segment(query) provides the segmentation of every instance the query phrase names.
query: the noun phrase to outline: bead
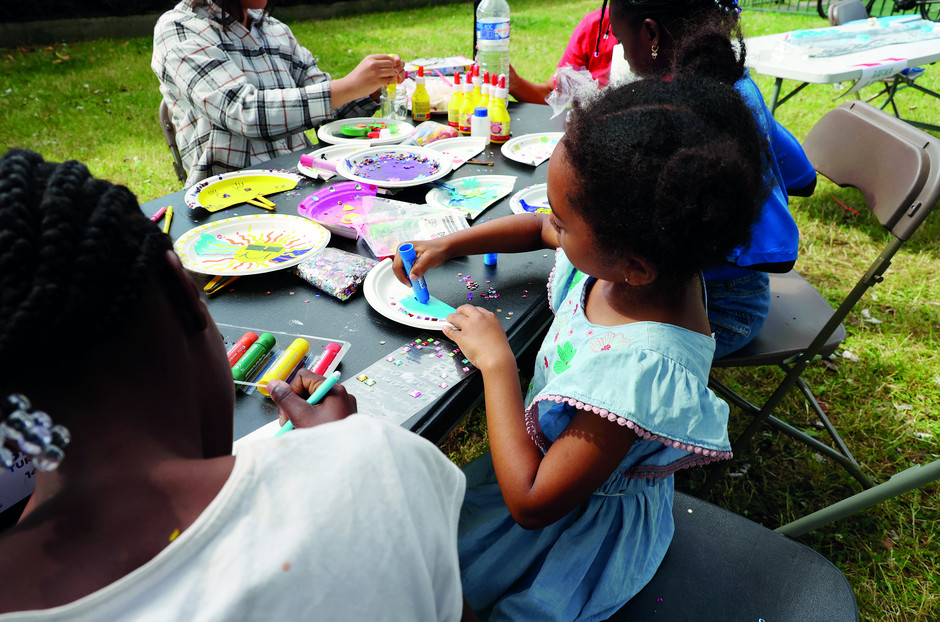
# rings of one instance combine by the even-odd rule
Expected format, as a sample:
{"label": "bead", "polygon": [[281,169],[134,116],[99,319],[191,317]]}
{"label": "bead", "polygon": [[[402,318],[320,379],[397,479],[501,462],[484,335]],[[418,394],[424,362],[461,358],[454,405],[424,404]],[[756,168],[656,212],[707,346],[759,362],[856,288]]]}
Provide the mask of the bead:
{"label": "bead", "polygon": [[52,437],[51,433],[48,428],[40,425],[34,425],[24,432],[21,438],[16,440],[21,452],[34,456],[38,454],[42,451],[51,443]]}
{"label": "bead", "polygon": [[64,451],[54,444],[48,446],[37,456],[33,457],[33,463],[38,470],[47,472],[56,469],[59,465],[64,457]]}

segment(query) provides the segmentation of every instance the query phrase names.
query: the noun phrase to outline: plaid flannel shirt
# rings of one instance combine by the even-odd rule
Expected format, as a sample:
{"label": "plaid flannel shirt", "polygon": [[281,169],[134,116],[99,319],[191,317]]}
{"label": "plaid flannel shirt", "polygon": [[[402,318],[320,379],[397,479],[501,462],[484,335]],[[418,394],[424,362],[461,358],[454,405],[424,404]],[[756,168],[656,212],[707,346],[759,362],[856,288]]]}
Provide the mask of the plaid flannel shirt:
{"label": "plaid flannel shirt", "polygon": [[330,76],[319,69],[310,51],[299,44],[288,27],[274,18],[251,11],[247,28],[238,21],[223,26],[223,12],[205,0],[184,0],[159,18],[154,31],[154,46],[151,66],[159,80],[161,93],[168,106],[177,132],[176,141],[189,174],[185,184],[190,185],[209,176],[241,169],[311,145],[303,132],[331,119],[354,116],[370,116],[377,106],[369,97],[355,100],[334,111],[331,106]]}

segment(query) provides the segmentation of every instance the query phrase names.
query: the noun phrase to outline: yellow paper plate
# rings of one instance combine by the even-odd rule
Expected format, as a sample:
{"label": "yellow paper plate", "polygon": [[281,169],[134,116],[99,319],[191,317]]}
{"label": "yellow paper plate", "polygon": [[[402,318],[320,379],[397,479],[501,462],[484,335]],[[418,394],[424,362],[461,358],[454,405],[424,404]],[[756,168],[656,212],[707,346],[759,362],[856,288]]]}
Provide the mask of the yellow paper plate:
{"label": "yellow paper plate", "polygon": [[270,272],[293,266],[311,257],[325,247],[330,239],[330,232],[320,225],[300,216],[277,214],[257,214],[226,219],[205,224],[188,231],[175,242],[174,249],[187,269],[200,273],[225,276],[240,276]]}
{"label": "yellow paper plate", "polygon": [[184,199],[189,208],[201,208],[214,212],[253,199],[293,189],[303,178],[298,174],[272,170],[245,170],[226,174],[213,176],[199,182],[187,190]]}

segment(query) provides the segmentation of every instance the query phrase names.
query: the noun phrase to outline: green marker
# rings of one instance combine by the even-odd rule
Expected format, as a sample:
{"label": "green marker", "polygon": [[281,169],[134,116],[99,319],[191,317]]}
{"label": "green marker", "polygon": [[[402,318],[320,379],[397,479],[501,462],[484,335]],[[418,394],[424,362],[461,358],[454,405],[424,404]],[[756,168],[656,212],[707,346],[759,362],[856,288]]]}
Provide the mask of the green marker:
{"label": "green marker", "polygon": [[276,342],[275,337],[269,333],[263,333],[249,348],[239,360],[235,364],[232,368],[233,379],[237,381],[244,381],[256,363],[260,360],[272,350]]}

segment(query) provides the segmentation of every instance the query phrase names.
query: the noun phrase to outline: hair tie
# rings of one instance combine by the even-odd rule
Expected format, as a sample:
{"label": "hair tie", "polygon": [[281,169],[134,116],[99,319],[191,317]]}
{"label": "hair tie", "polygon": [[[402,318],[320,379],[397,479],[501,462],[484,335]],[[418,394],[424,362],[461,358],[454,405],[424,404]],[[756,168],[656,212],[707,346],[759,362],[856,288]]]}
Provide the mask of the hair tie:
{"label": "hair tie", "polygon": [[30,401],[22,394],[12,394],[0,399],[0,453],[0,462],[9,468],[14,465],[14,452],[5,446],[8,440],[14,442],[19,451],[31,457],[33,463],[38,470],[51,471],[58,467],[64,456],[64,448],[69,444],[71,436],[67,428],[61,425],[54,425],[50,416],[45,412],[32,410]]}

